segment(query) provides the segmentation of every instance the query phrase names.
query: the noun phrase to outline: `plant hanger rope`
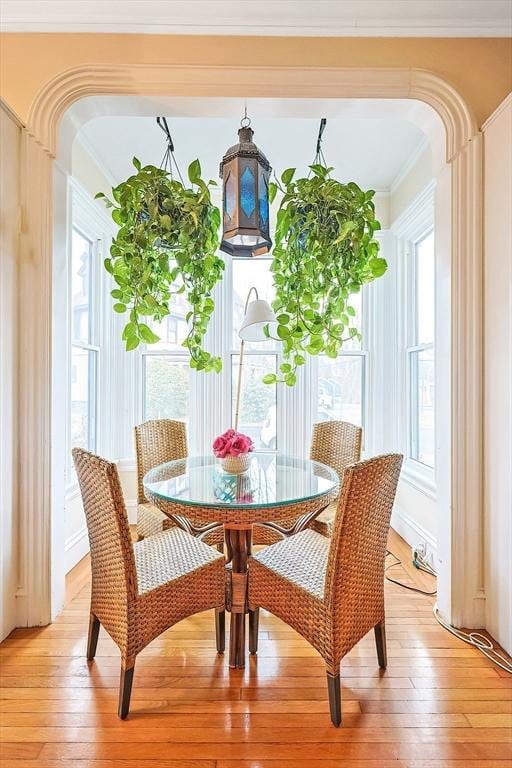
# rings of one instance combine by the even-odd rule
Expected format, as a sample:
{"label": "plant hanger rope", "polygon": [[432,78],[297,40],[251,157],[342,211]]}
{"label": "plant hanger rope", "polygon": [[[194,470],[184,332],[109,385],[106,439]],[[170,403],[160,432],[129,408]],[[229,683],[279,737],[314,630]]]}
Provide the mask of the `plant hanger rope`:
{"label": "plant hanger rope", "polygon": [[167,144],[162,161],[159,168],[166,170],[173,180],[173,162],[179,178],[182,184],[184,183],[179,167],[174,154],[174,143],[171,136],[167,121],[165,117],[157,117],[156,120],[157,124],[165,134],[167,140]]}
{"label": "plant hanger rope", "polygon": [[[327,121],[326,118],[322,118],[320,122],[319,130],[317,138],[315,157],[313,162],[316,164],[320,163],[327,167],[327,165],[323,151],[322,146],[323,134],[325,130]],[[309,176],[311,174],[311,170]]]}

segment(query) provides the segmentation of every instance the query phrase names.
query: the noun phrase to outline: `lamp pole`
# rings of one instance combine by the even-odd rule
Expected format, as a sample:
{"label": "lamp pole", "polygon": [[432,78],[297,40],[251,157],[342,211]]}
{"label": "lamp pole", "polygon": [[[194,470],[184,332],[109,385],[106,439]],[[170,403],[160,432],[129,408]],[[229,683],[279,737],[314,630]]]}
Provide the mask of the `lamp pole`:
{"label": "lamp pole", "polygon": [[[240,402],[242,375],[242,371],[244,358],[244,350],[245,342],[242,337],[240,348],[238,377],[234,426],[234,430],[237,431],[238,429]],[[259,299],[258,291],[254,285],[249,290],[246,300],[244,310],[244,317],[247,311],[252,292],[254,292],[257,300]]]}

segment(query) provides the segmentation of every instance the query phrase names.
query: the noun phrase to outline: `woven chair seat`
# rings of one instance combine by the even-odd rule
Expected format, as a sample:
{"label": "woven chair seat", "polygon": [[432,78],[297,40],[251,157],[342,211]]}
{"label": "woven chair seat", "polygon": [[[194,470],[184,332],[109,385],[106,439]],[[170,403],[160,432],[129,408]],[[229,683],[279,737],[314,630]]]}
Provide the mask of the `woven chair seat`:
{"label": "woven chair seat", "polygon": [[134,552],[139,595],[143,594],[177,579],[223,557],[219,552],[178,528],[174,527],[143,540],[134,544]]}
{"label": "woven chair seat", "polygon": [[306,529],[302,532],[281,541],[265,549],[253,556],[253,560],[270,569],[275,573],[319,600],[324,600],[325,578],[329,552],[330,542],[328,538],[310,529]]}
{"label": "woven chair seat", "polygon": [[310,523],[310,528],[320,534],[326,537],[330,537],[332,533],[335,515],[337,510],[338,500],[336,499]]}
{"label": "woven chair seat", "polygon": [[154,505],[149,502],[138,504],[137,513],[137,534],[139,539],[143,539],[177,526],[175,522],[169,518]]}

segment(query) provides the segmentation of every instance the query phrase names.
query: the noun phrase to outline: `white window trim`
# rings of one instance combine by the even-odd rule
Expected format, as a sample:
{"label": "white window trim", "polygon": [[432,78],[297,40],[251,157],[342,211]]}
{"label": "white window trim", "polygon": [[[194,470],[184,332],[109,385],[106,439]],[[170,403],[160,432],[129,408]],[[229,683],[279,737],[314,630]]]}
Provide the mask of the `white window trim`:
{"label": "white window trim", "polygon": [[[233,356],[239,355],[240,350],[233,343],[232,291],[233,285],[232,258],[226,258],[223,279],[213,292],[216,308],[211,320],[205,341],[208,350],[222,358],[223,368],[220,374],[190,371],[190,402],[195,404],[190,410],[188,432],[190,453],[210,453],[212,439],[232,425],[232,404],[234,395],[231,365]],[[305,365],[299,368],[296,386],[291,388],[281,384],[277,385],[276,409],[276,426],[278,437],[277,452],[298,456],[308,455],[312,425],[317,419],[317,357],[307,356]],[[369,303],[364,294],[362,300],[362,318],[363,342],[360,350],[348,350],[341,353],[340,357],[359,357],[362,361],[362,421],[365,435],[368,426],[370,381],[370,355],[365,330],[368,325]],[[144,356],[160,355],[174,359],[188,358],[188,353],[174,350],[152,350],[148,344],[136,356],[136,383],[133,408],[134,424],[144,420]],[[276,350],[263,342],[259,347],[246,351],[246,356],[275,356],[278,368],[283,359],[279,345]],[[130,460],[123,459],[123,467],[131,466]],[[125,449],[123,456],[129,456],[132,452]],[[368,451],[368,441],[364,440]]]}
{"label": "white window trim", "polygon": [[[111,377],[107,372],[115,371],[116,367],[113,363],[114,345],[113,322],[110,301],[111,280],[103,267],[104,254],[108,251],[115,226],[101,204],[91,198],[90,194],[74,178],[69,178],[69,196],[67,238],[67,288],[68,292],[67,307],[67,361],[66,412],[70,414],[71,382],[71,353],[72,347],[84,348],[95,352],[96,361],[95,370],[95,451],[103,455],[112,455],[114,447],[111,443],[111,437],[115,430],[111,427],[118,422],[118,416],[107,406],[115,400],[112,396],[113,385]],[[71,286],[72,274],[71,268],[72,236],[74,228],[93,244],[93,260],[91,298],[91,336],[93,343],[86,344],[72,340]],[[66,428],[67,481],[65,491],[66,501],[75,494],[78,486],[71,459],[70,421],[68,417]],[[108,417],[109,424],[105,424]]]}
{"label": "white window trim", "polygon": [[[432,499],[437,500],[436,470],[414,459],[409,455],[411,430],[410,415],[410,375],[409,352],[433,346],[435,359],[435,343],[426,345],[416,345],[412,335],[414,318],[411,318],[411,308],[415,308],[415,297],[414,270],[411,266],[415,257],[415,245],[435,229],[434,213],[435,209],[435,180],[433,180],[392,224],[391,229],[398,241],[398,267],[399,275],[398,302],[400,309],[398,320],[398,344],[400,352],[398,359],[398,399],[401,404],[399,439],[404,458],[402,469],[402,479]],[[401,392],[406,397],[400,397]]]}

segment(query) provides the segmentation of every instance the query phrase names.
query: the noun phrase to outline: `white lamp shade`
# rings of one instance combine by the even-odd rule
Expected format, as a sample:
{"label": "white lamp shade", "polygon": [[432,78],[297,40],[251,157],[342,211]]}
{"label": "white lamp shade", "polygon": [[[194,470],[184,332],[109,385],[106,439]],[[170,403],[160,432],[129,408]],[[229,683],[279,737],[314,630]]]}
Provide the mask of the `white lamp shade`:
{"label": "white lamp shade", "polygon": [[248,306],[246,313],[239,331],[240,338],[245,341],[262,342],[267,339],[264,332],[264,328],[267,324],[271,335],[275,336],[277,325],[276,317],[268,302],[259,299],[251,302]]}

